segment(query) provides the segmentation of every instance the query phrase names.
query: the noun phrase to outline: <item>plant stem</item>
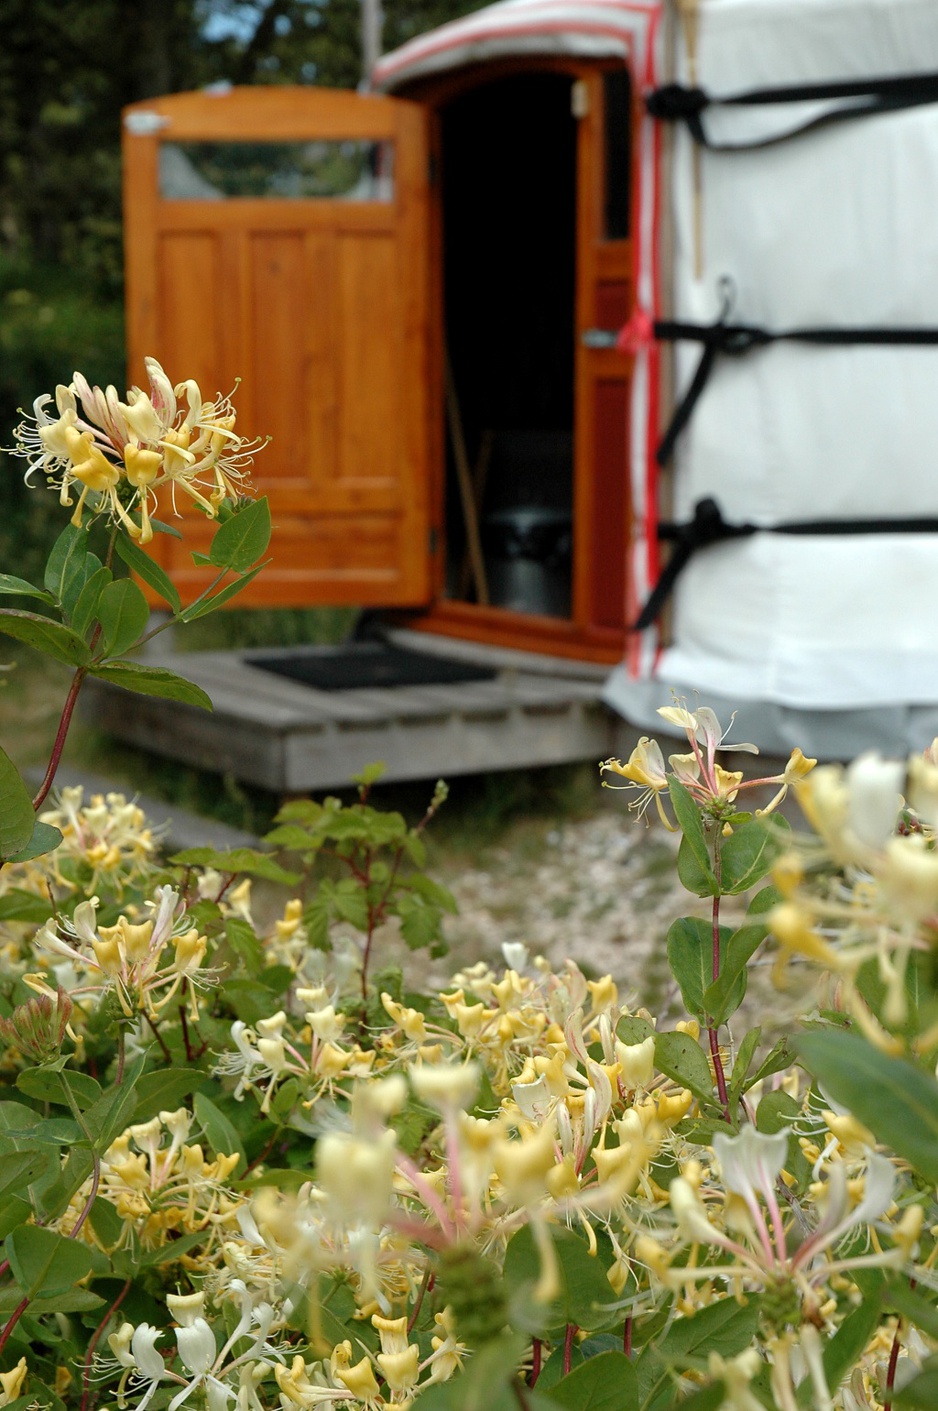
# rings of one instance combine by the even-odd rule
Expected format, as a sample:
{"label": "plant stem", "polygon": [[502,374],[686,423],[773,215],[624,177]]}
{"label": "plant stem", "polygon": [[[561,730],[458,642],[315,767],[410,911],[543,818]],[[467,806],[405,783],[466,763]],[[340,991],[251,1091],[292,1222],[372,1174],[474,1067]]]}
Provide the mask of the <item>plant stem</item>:
{"label": "plant stem", "polygon": [[540,1375],[542,1364],[542,1353],[543,1349],[542,1340],[535,1337],[532,1341],[532,1363],[531,1370],[528,1382],[529,1387],[534,1388]]}
{"label": "plant stem", "polygon": [[[708,1029],[709,1045],[717,1088],[725,1119],[730,1124],[731,1119],[726,1082],[718,1040],[718,1026],[710,1025]],[[712,979],[714,983],[719,979],[720,969],[720,907],[721,895],[719,891],[713,898],[712,907]],[[714,874],[719,887],[721,884],[721,857],[719,837],[714,842]]]}
{"label": "plant stem", "polygon": [[0,1354],[3,1351],[20,1318],[26,1310],[30,1301],[27,1295],[16,1308],[0,1334]]}
{"label": "plant stem", "polygon": [[567,1323],[565,1331],[563,1350],[563,1374],[566,1375],[571,1371],[573,1343],[574,1337],[578,1329],[576,1323]]}
{"label": "plant stem", "polygon": [[[885,1397],[882,1411],[892,1411],[892,1396],[894,1388],[898,1359],[902,1341],[902,1325],[903,1321],[900,1315],[897,1322],[888,1363],[885,1387]],[[910,1289],[914,1290],[916,1286],[916,1281],[913,1277],[909,1279]]]}
{"label": "plant stem", "polygon": [[158,1042],[167,1063],[171,1063],[171,1054],[154,1020],[147,1013],[146,1017],[152,1031]]}
{"label": "plant stem", "polygon": [[33,809],[37,812],[45,800],[52,786],[60,762],[78,695],[87,671],[85,667],[80,666],[75,671],[63,709],[48,766],[40,788],[33,800]]}
{"label": "plant stem", "polygon": [[91,1397],[90,1374],[97,1345],[107,1325],[120,1306],[131,1287],[131,1280],[128,1279],[109,1308],[90,1339],[87,1352],[82,1370],[82,1398],[79,1411],[89,1411],[89,1401]]}

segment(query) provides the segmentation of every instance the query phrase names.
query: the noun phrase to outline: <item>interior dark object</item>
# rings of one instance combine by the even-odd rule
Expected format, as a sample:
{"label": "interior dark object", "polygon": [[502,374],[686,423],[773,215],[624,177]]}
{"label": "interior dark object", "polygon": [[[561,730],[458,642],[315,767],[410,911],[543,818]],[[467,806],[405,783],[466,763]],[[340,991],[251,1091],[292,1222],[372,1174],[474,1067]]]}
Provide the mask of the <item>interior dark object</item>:
{"label": "interior dark object", "polygon": [[[572,512],[575,324],[576,154],[577,126],[571,110],[571,77],[555,73],[529,73],[493,80],[459,96],[442,111],[442,194],[446,346],[478,508],[478,517],[486,558],[494,567],[494,605],[568,616],[570,591],[570,516]],[[468,561],[465,519],[457,480],[452,415],[447,416],[447,591],[451,597],[479,600]],[[542,543],[551,562],[519,572],[505,571],[510,545]],[[543,511],[544,525],[536,537],[503,532],[513,510],[530,517]],[[507,593],[521,585],[521,601],[504,600]],[[498,584],[509,584],[498,601]]]}
{"label": "interior dark object", "polygon": [[364,642],[293,656],[260,657],[252,656],[248,659],[250,665],[322,691],[332,691],[392,686],[452,684],[495,679],[496,670],[467,662],[401,648],[388,643]]}

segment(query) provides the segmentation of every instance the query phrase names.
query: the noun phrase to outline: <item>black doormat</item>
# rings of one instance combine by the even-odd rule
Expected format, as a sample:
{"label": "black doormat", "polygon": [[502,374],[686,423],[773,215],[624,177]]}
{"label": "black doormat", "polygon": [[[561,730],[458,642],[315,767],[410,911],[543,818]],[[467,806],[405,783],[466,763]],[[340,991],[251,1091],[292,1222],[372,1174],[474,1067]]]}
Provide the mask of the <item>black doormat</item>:
{"label": "black doormat", "polygon": [[383,643],[359,643],[319,653],[262,658],[253,656],[248,659],[250,665],[324,691],[333,691],[393,686],[451,684],[495,679],[496,670],[463,661],[417,652]]}

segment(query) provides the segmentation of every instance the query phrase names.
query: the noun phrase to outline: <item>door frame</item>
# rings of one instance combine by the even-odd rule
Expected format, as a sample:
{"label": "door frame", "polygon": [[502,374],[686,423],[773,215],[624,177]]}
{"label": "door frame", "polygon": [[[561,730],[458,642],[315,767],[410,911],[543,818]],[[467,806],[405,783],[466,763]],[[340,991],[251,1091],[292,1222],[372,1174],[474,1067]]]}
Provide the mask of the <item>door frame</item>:
{"label": "door frame", "polygon": [[[617,377],[631,373],[631,359],[614,349],[585,348],[580,340],[585,329],[596,324],[594,292],[599,279],[628,281],[628,313],[635,301],[635,239],[608,241],[601,239],[603,188],[603,74],[624,67],[620,61],[559,56],[523,56],[503,59],[415,82],[401,89],[401,95],[425,104],[430,114],[431,183],[430,188],[429,321],[430,491],[434,546],[431,563],[432,602],[428,611],[407,623],[414,629],[564,657],[612,663],[622,660],[627,628],[603,626],[591,621],[592,527],[597,513],[594,439],[589,391],[592,380],[606,372]],[[587,109],[577,120],[575,323],[577,339],[574,385],[573,555],[572,610],[569,618],[537,616],[445,597],[446,546],[445,541],[446,424],[444,412],[444,309],[442,184],[438,177],[443,163],[441,110],[456,98],[488,81],[544,72],[565,74],[584,87]],[[637,130],[641,115],[639,88],[631,62],[625,61],[632,81],[632,183],[633,191]],[[622,525],[621,554],[628,554],[631,528],[629,520]]]}

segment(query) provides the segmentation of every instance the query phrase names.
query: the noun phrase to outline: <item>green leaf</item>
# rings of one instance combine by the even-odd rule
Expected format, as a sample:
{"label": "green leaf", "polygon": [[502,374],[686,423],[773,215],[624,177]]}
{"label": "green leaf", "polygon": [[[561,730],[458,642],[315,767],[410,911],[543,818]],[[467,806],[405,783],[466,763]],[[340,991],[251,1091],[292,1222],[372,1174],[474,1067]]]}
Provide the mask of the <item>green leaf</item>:
{"label": "green leaf", "polygon": [[212,565],[229,568],[239,573],[246,573],[266,551],[271,538],[271,523],[269,507],[266,496],[249,503],[235,513],[217,529],[210,548],[209,557]]}
{"label": "green leaf", "polygon": [[907,1280],[897,1279],[888,1283],[883,1289],[883,1302],[887,1308],[894,1310],[925,1332],[932,1339],[938,1338],[938,1308],[935,1303],[927,1300],[911,1288]]}
{"label": "green leaf", "polygon": [[104,588],[111,583],[113,576],[110,569],[102,566],[93,573],[84,584],[71,614],[70,625],[78,635],[87,640],[96,618],[98,603]]}
{"label": "green leaf", "polygon": [[78,1241],[37,1226],[20,1226],[4,1240],[4,1250],[17,1285],[31,1298],[66,1293],[93,1271],[92,1258],[87,1246]]}
{"label": "green leaf", "polygon": [[729,837],[721,841],[721,879],[724,894],[738,894],[751,888],[767,874],[787,845],[786,835],[790,830],[785,820],[773,816],[770,821],[754,820],[737,825]]}
{"label": "green leaf", "polygon": [[15,1195],[6,1195],[0,1208],[0,1239],[5,1239],[8,1234],[18,1226],[31,1222],[34,1216],[31,1204],[27,1201]]}
{"label": "green leaf", "polygon": [[76,666],[85,665],[90,659],[90,652],[83,639],[69,628],[48,618],[32,613],[10,609],[0,609],[0,632],[23,642],[65,664]]}
{"label": "green leaf", "polygon": [[[681,989],[682,997],[688,1013],[704,1024],[711,1018],[716,1022],[722,1022],[722,1014],[718,1017],[706,1002],[705,997],[715,987],[712,983],[712,958],[713,942],[712,923],[704,919],[686,917],[675,921],[669,929],[667,939],[667,954],[670,968]],[[737,970],[732,984],[727,986],[723,1005],[732,1004],[731,1014],[745,997],[747,979],[745,971],[741,976]],[[729,927],[720,926],[721,980],[732,932]]]}
{"label": "green leaf", "polygon": [[[879,1323],[882,1313],[879,1298],[863,1300],[844,1320],[831,1338],[827,1340],[823,1348],[822,1359],[828,1384],[832,1389],[837,1388],[860,1359]],[[806,1376],[799,1386],[797,1398],[799,1407],[808,1409],[814,1405],[812,1379]]]}
{"label": "green leaf", "polygon": [[196,1094],[194,1102],[195,1115],[215,1154],[239,1155],[239,1166],[235,1168],[234,1175],[238,1174],[247,1164],[242,1142],[230,1120],[205,1094],[200,1092]]}
{"label": "green leaf", "polygon": [[713,1100],[713,1081],[708,1060],[700,1046],[690,1035],[677,1031],[655,1033],[655,1066],[664,1074],[688,1089],[702,1100],[708,1102]]}
{"label": "green leaf", "polygon": [[89,1219],[93,1231],[106,1249],[111,1250],[118,1245],[124,1235],[124,1221],[111,1201],[98,1195],[92,1204]]}
{"label": "green leaf", "polygon": [[701,897],[710,897],[720,894],[720,887],[710,869],[701,867],[693,850],[686,837],[682,837],[678,848],[677,867],[678,877],[683,887],[694,895]]}
{"label": "green leaf", "polygon": [[909,1408],[913,1411],[933,1411],[938,1404],[938,1363],[935,1358],[931,1358],[920,1373],[900,1390],[893,1394],[893,1406]]}
{"label": "green leaf", "polygon": [[213,709],[210,697],[198,686],[166,668],[145,665],[135,662],[110,662],[91,667],[88,674],[140,694],[174,700],[209,710]]}
{"label": "green leaf", "polygon": [[907,1160],[928,1182],[938,1182],[938,1084],[932,1076],[906,1060],[886,1056],[853,1032],[819,1030],[798,1037],[795,1050],[807,1069],[817,1077],[832,1098],[843,1105],[881,1141]]}
{"label": "green leaf", "polygon": [[54,1071],[44,1068],[35,1067],[26,1069],[17,1076],[16,1087],[26,1095],[42,1102],[49,1102],[62,1106],[69,1106],[68,1092],[80,1111],[91,1107],[103,1096],[100,1084],[88,1074],[74,1071]]}
{"label": "green leaf", "polygon": [[729,1083],[728,1094],[732,1110],[743,1091],[747,1073],[761,1036],[761,1028],[758,1026],[747,1032],[738,1048]]}
{"label": "green leaf", "polygon": [[58,847],[62,840],[62,834],[59,829],[51,825],[38,822],[34,823],[31,835],[26,845],[6,860],[12,862],[25,862],[53,851]]}
{"label": "green leaf", "polygon": [[725,1358],[736,1357],[753,1343],[759,1320],[759,1298],[751,1294],[745,1305],[740,1305],[731,1297],[725,1297],[700,1309],[692,1315],[676,1319],[663,1335],[646,1345],[636,1365],[643,1405],[649,1406],[657,1389],[670,1380],[671,1369],[689,1359],[715,1351]]}
{"label": "green leaf", "polygon": [[168,1068],[145,1074],[137,1080],[134,1091],[136,1100],[133,1116],[134,1124],[146,1122],[163,1110],[174,1110],[181,1104],[183,1099],[198,1088],[204,1080],[204,1075],[194,1069]]}
{"label": "green leaf", "polygon": [[181,531],[177,528],[156,517],[151,515],[150,518],[150,524],[155,533],[160,533],[182,540],[184,537]]}
{"label": "green leaf", "polygon": [[709,850],[700,812],[687,788],[672,776],[669,780],[669,792],[673,808],[688,848],[702,876],[708,879],[711,894],[716,895],[720,891],[712,869]]}
{"label": "green leaf", "polygon": [[704,1008],[711,1016],[715,1024],[723,1023],[738,1009],[745,995],[748,982],[748,965],[751,958],[767,934],[767,927],[759,921],[740,928],[729,936],[724,949],[721,945],[721,960],[719,977],[706,990],[703,997]]}
{"label": "green leaf", "polygon": [[[756,1114],[756,1127],[758,1131],[770,1134],[777,1133],[785,1128],[794,1129],[802,1116],[800,1104],[789,1094],[780,1089],[765,1094],[760,1101]],[[800,1189],[810,1176],[810,1165],[803,1153],[794,1130],[790,1134],[785,1166],[789,1173],[795,1177]]]}
{"label": "green leaf", "polygon": [[438,907],[426,903],[417,897],[406,894],[398,898],[395,909],[401,920],[401,935],[410,950],[428,948],[432,949],[440,943],[442,938],[442,913]]}
{"label": "green leaf", "polygon": [[6,753],[0,748],[0,860],[6,861],[26,847],[32,835],[35,822],[35,816],[30,795],[16,767]]}
{"label": "green leaf", "polygon": [[122,532],[116,540],[116,550],[119,556],[132,570],[170,605],[174,613],[178,614],[181,609],[181,600],[177,590],[169,577],[140,546]]}
{"label": "green leaf", "polygon": [[524,1226],[509,1240],[503,1265],[503,1276],[516,1313],[523,1306],[526,1318],[534,1320],[526,1331],[557,1329],[569,1323],[591,1330],[607,1328],[621,1321],[619,1311],[611,1308],[615,1296],[605,1276],[605,1267],[601,1259],[591,1255],[586,1241],[564,1227],[555,1227],[550,1231],[560,1278],[560,1292],[550,1304],[532,1304],[530,1294],[542,1275],[542,1259],[530,1226]]}
{"label": "green leaf", "polygon": [[13,888],[0,897],[0,922],[15,921],[37,925],[41,925],[55,913],[51,903],[45,898],[24,890]]}
{"label": "green leaf", "polygon": [[287,886],[293,886],[300,881],[300,874],[284,869],[268,854],[255,849],[245,848],[218,850],[206,847],[198,847],[181,851],[169,859],[172,865],[210,868],[225,873],[243,873]]}
{"label": "green leaf", "polygon": [[590,1358],[550,1389],[549,1398],[572,1411],[637,1411],[640,1405],[638,1381],[634,1365],[624,1353],[617,1351],[607,1351]]}
{"label": "green leaf", "polygon": [[130,579],[124,578],[108,584],[101,593],[98,605],[97,614],[102,626],[102,641],[99,648],[99,657],[118,657],[136,645],[146,629],[150,613],[149,606],[141,589]]}
{"label": "green leaf", "polygon": [[179,614],[180,620],[188,623],[217,609],[244,590],[270,561],[267,560],[248,573],[244,574],[218,591],[209,598],[200,598]]}
{"label": "green leaf", "polygon": [[87,1127],[95,1139],[95,1149],[103,1153],[112,1143],[131,1123],[137,1100],[135,1085],[145,1060],[141,1054],[125,1073],[122,1084],[109,1088],[95,1104],[84,1113]]}
{"label": "green leaf", "polygon": [[747,1078],[744,1090],[747,1091],[762,1079],[791,1067],[792,1056],[789,1037],[787,1036],[775,1044],[768,1054],[752,1075]]}
{"label": "green leaf", "polygon": [[761,889],[750,901],[746,913],[751,916],[764,914],[783,902],[784,898],[781,892],[773,883]]}
{"label": "green leaf", "polygon": [[0,595],[9,594],[37,598],[49,604],[54,604],[55,600],[50,594],[23,579],[8,574],[0,574]]}
{"label": "green leaf", "polygon": [[656,1031],[650,1021],[637,1015],[624,1015],[618,1022],[616,1028],[616,1035],[624,1044],[633,1045],[643,1042],[649,1035],[653,1035]]}
{"label": "green leaf", "polygon": [[44,572],[44,586],[57,602],[61,603],[66,596],[69,584],[78,576],[84,581],[83,562],[88,551],[88,530],[69,524],[59,535],[50,552]]}
{"label": "green leaf", "polygon": [[0,1198],[4,1203],[10,1196],[27,1187],[50,1170],[52,1163],[59,1164],[56,1155],[48,1148],[36,1148],[29,1150],[8,1152],[0,1155]]}

